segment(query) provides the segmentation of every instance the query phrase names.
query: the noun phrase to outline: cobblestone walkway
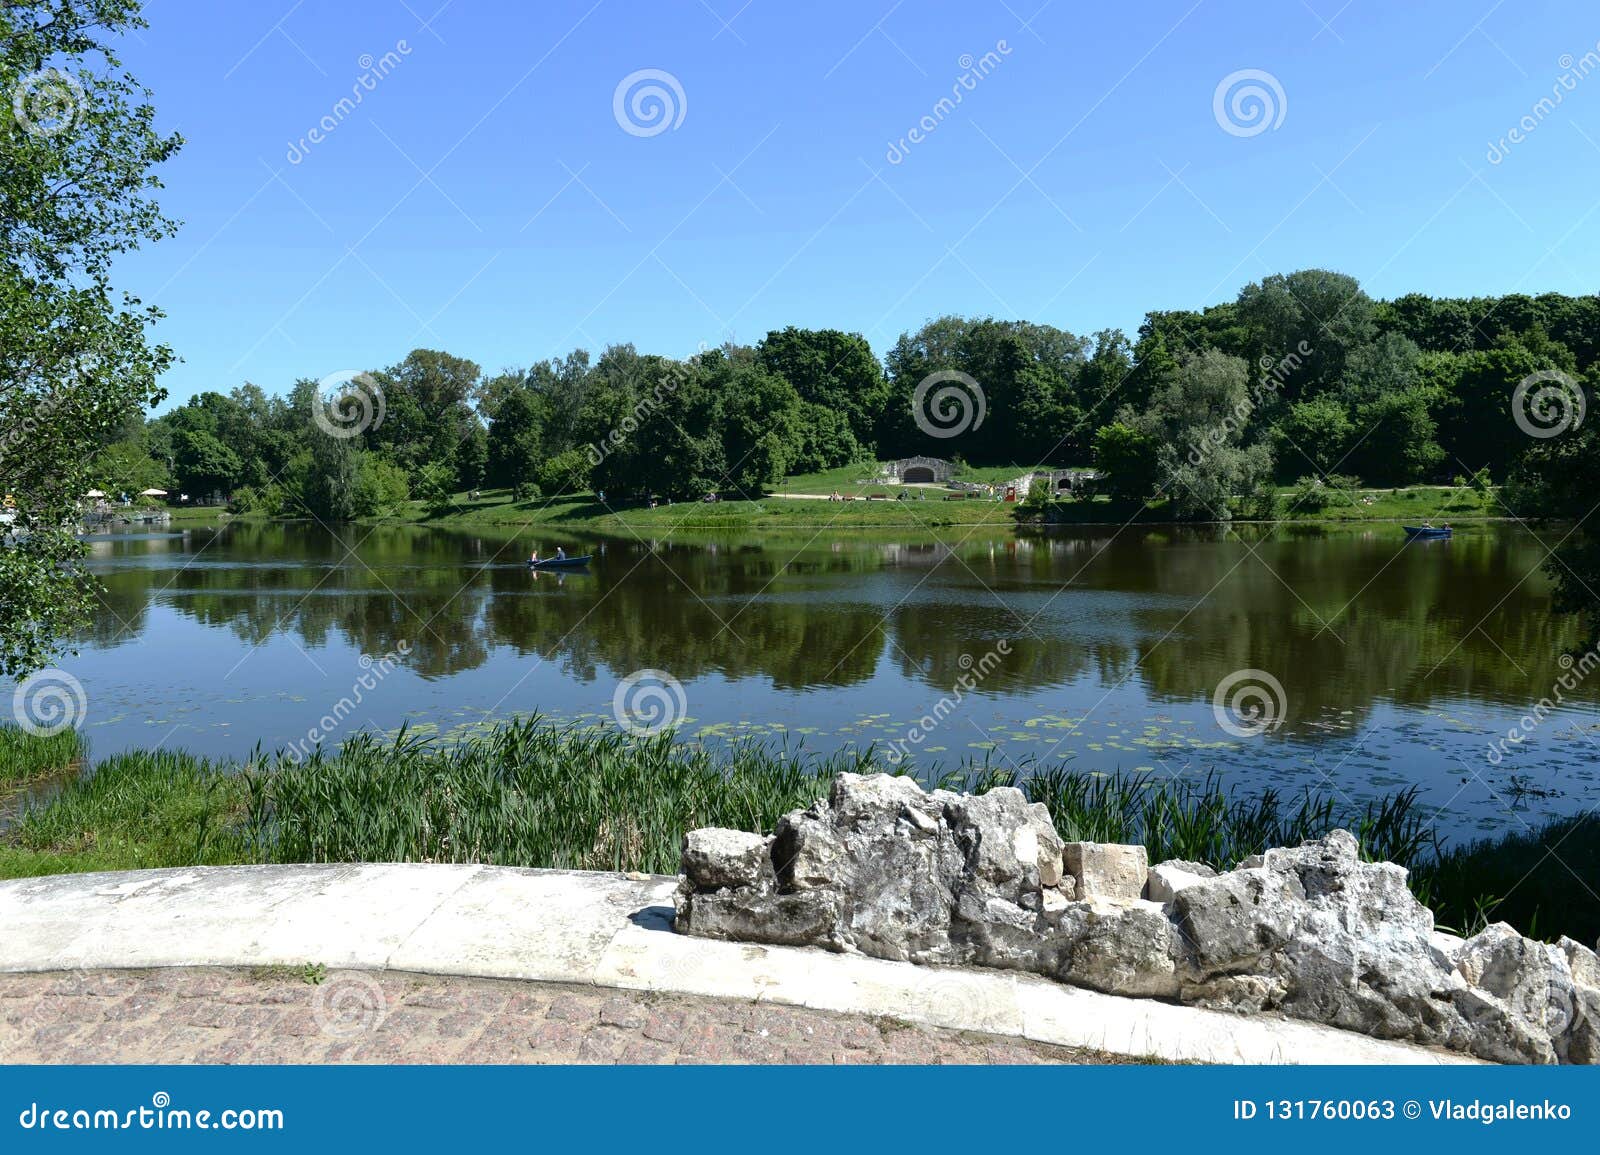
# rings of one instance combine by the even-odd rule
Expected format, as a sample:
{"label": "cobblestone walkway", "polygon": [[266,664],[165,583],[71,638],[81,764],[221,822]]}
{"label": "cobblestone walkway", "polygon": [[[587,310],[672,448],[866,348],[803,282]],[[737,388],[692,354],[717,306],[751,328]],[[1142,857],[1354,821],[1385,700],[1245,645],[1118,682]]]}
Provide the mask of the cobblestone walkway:
{"label": "cobblestone walkway", "polygon": [[547,984],[403,974],[279,969],[245,970],[194,969],[0,975],[0,1063],[966,1063],[1115,1062],[1105,1055],[1003,1037],[931,1029],[887,1019],[869,1019],[775,1005]]}

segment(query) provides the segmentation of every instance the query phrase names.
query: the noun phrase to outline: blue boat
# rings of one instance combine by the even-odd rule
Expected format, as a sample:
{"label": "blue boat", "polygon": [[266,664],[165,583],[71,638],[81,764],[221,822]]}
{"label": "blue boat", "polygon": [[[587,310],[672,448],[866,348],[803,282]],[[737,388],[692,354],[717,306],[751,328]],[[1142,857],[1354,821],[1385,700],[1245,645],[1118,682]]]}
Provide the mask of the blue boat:
{"label": "blue boat", "polygon": [[1408,538],[1417,539],[1447,539],[1452,537],[1453,531],[1452,527],[1446,526],[1441,527],[1425,526],[1402,526]]}
{"label": "blue boat", "polygon": [[542,558],[536,562],[532,561],[527,562],[529,569],[552,569],[581,568],[585,567],[590,563],[592,555],[582,555],[578,556],[571,556]]}

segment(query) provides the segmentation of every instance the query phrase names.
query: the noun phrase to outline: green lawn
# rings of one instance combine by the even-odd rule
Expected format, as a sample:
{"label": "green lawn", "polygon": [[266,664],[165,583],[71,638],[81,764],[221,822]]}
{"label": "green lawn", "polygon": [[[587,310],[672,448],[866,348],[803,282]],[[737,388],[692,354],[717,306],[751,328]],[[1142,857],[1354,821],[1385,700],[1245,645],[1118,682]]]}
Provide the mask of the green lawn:
{"label": "green lawn", "polygon": [[[850,465],[822,472],[788,477],[774,487],[774,493],[813,494],[827,495],[834,492],[845,494],[861,494],[873,492],[897,493],[901,487],[888,485],[880,478],[884,463]],[[999,465],[995,466],[960,466],[954,480],[979,484],[1001,484],[1033,471],[1034,465]]]}
{"label": "green lawn", "polygon": [[[761,501],[692,502],[606,509],[592,495],[515,501],[509,490],[483,490],[475,501],[468,494],[458,494],[453,512],[433,518],[421,502],[411,502],[399,514],[376,520],[451,525],[541,526],[627,533],[628,529],[657,533],[681,530],[829,527],[941,527],[975,525],[1010,526],[1012,505],[986,500],[945,501],[943,490],[928,490],[923,500],[856,500],[841,504],[818,499],[769,497]],[[900,487],[872,486],[862,492],[900,493]],[[825,486],[820,492],[827,493],[837,487]]]}
{"label": "green lawn", "polygon": [[[599,532],[781,529],[832,528],[944,528],[976,525],[1002,527],[1013,525],[1014,505],[987,499],[946,499],[951,492],[939,486],[892,486],[864,479],[872,467],[859,465],[784,479],[764,500],[665,504],[607,509],[591,494],[514,500],[510,489],[483,489],[476,498],[465,492],[455,495],[450,513],[434,517],[422,502],[412,501],[387,516],[363,520],[390,523],[421,523],[451,526],[535,526]],[[1486,495],[1467,487],[1417,486],[1398,489],[1358,489],[1351,495],[1332,494],[1320,510],[1294,504],[1294,487],[1280,487],[1280,510],[1275,520],[1298,523],[1466,521],[1510,516],[1493,491]],[[1141,510],[1103,498],[1056,503],[1052,517],[1057,523],[1169,523],[1164,500]],[[1028,467],[1012,465],[964,469],[959,479],[994,485],[1028,471]],[[185,521],[216,520],[218,509],[180,511]],[[821,499],[779,495],[810,494],[824,496],[836,492],[857,498],[842,505]],[[872,493],[885,495],[886,500],[867,500]]]}
{"label": "green lawn", "polygon": [[1399,489],[1361,489],[1354,492],[1354,501],[1335,494],[1321,510],[1293,507],[1293,489],[1285,487],[1280,490],[1284,500],[1283,517],[1296,521],[1337,521],[1400,520],[1410,523],[1430,519],[1438,520],[1510,516],[1500,503],[1494,490],[1485,496],[1469,487],[1430,486],[1415,486]]}

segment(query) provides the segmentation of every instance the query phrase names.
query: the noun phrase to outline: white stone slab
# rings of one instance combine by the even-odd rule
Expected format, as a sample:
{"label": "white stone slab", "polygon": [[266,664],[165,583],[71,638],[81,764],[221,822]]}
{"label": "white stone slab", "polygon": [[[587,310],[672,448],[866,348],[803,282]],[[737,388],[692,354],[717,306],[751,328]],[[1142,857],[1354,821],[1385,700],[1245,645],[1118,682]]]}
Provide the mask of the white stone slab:
{"label": "white stone slab", "polygon": [[926,967],[816,950],[720,942],[677,935],[671,930],[673,878],[430,864],[231,867],[60,876],[0,882],[0,971],[321,964],[334,968],[408,971],[595,985],[786,1004],[1027,1038],[1140,1058],[1227,1063],[1456,1063],[1465,1058],[1279,1018],[1232,1016],[1164,1003],[1099,994],[1013,973]]}

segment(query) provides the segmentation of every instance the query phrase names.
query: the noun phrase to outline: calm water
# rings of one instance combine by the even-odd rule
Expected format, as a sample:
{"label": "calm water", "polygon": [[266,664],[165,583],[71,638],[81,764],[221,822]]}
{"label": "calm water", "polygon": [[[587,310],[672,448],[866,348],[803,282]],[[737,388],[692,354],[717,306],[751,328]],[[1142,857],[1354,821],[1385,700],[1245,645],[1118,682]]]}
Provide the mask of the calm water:
{"label": "calm water", "polygon": [[[1486,752],[1560,677],[1559,654],[1579,640],[1573,622],[1550,614],[1539,539],[1511,527],[1475,529],[1448,543],[1403,544],[1397,527],[1258,535],[1207,531],[1083,529],[1024,541],[986,530],[964,539],[821,536],[701,540],[563,539],[570,552],[595,552],[593,569],[563,577],[526,571],[527,535],[401,528],[235,525],[170,535],[121,535],[92,542],[92,564],[110,591],[93,634],[64,665],[87,689],[86,731],[96,754],[158,743],[228,756],[302,740],[367,675],[359,706],[330,731],[333,741],[361,727],[463,733],[507,715],[539,711],[561,720],[610,721],[617,680],[643,668],[665,670],[682,682],[687,709],[682,732],[710,740],[750,735],[823,749],[900,739],[967,674],[981,683],[910,748],[922,768],[986,754],[997,762],[1069,756],[1079,768],[1202,776],[1215,770],[1239,786],[1324,786],[1355,800],[1418,783],[1450,835],[1514,827],[1600,803],[1600,674],[1497,766]],[[1260,735],[1236,738],[1214,716],[1212,694],[1227,676],[1246,668],[1268,672],[1283,686],[1281,726]],[[406,649],[392,673],[362,663]]]}

